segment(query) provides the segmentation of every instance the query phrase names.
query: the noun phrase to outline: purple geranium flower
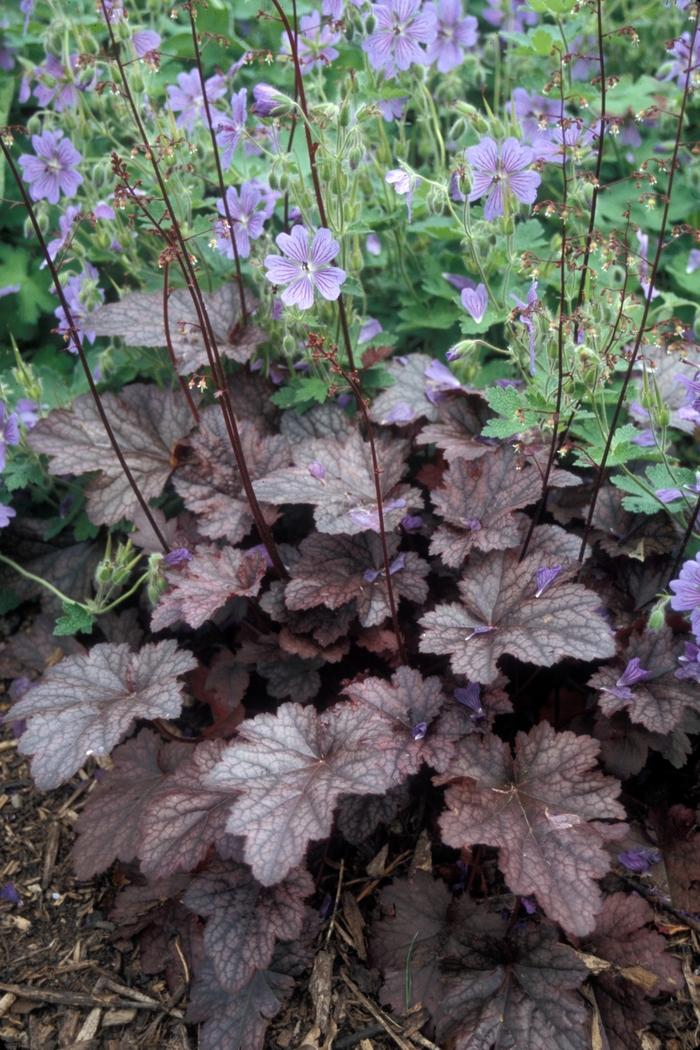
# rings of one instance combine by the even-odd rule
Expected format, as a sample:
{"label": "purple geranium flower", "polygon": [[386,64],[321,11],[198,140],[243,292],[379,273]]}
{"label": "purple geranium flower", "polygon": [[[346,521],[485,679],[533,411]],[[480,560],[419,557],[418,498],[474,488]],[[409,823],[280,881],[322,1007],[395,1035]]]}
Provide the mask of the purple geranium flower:
{"label": "purple geranium flower", "polygon": [[367,53],[370,64],[375,70],[383,71],[388,79],[395,76],[398,71],[404,71],[414,64],[426,64],[426,54],[419,45],[432,45],[437,35],[437,26],[434,10],[421,10],[421,0],[384,0],[371,6],[375,22],[375,30],[363,43],[363,50]]}
{"label": "purple geranium flower", "polygon": [[434,404],[441,400],[444,394],[452,390],[461,389],[462,385],[454,374],[439,360],[433,359],[423,372],[426,379],[426,397]]}
{"label": "purple geranium flower", "polygon": [[676,500],[681,498],[682,494],[680,489],[671,487],[672,488],[660,488],[655,491],[655,496],[664,504],[668,504]]}
{"label": "purple geranium flower", "polygon": [[58,57],[47,53],[44,61],[35,69],[32,79],[37,80],[33,93],[41,107],[46,108],[52,104],[56,113],[60,113],[76,105],[79,97],[79,90],[73,76],[73,71],[76,67],[78,55],[70,55],[71,68],[67,70]]}
{"label": "purple geranium flower", "polygon": [[410,514],[403,517],[400,522],[401,527],[407,532],[411,532],[419,530],[423,525],[423,517],[419,514],[413,515]]}
{"label": "purple geranium flower", "polygon": [[535,327],[533,315],[537,308],[539,303],[538,293],[537,295],[538,281],[533,281],[528,292],[527,304],[514,295],[511,297],[516,301],[518,308],[518,318],[523,324],[528,332],[529,343],[530,374],[534,376],[536,367],[535,348]]}
{"label": "purple geranium flower", "polygon": [[686,274],[691,274],[700,268],[700,249],[691,249],[689,253],[686,265]]}
{"label": "purple geranium flower", "polygon": [[387,123],[403,118],[408,100],[408,96],[403,96],[390,99],[382,100],[378,101],[378,107],[383,118]]}
{"label": "purple geranium flower", "polygon": [[488,294],[484,284],[480,283],[476,288],[466,288],[462,289],[460,297],[463,306],[477,323],[481,322],[486,312],[488,305]]}
{"label": "purple geranium flower", "polygon": [[561,118],[561,104],[556,99],[529,93],[523,88],[518,87],[512,91],[512,102],[506,103],[506,110],[515,115],[525,138],[531,140],[536,136],[554,125]]}
{"label": "purple geranium flower", "polygon": [[15,412],[20,423],[28,429],[32,429],[38,423],[40,406],[34,401],[26,398],[20,398],[16,403],[15,408]]}
{"label": "purple geranium flower", "polygon": [[[692,71],[696,72],[700,58],[700,33],[696,37],[692,57],[690,53],[691,37],[690,32],[684,32],[679,38],[675,39],[667,50],[674,57],[664,80],[675,80],[680,89],[684,88],[688,71],[689,63]],[[693,72],[691,72],[691,84],[693,80]]]}
{"label": "purple geranium flower", "polygon": [[541,180],[539,173],[524,170],[533,162],[534,154],[530,147],[523,146],[514,138],[507,138],[499,148],[492,138],[484,137],[478,145],[468,148],[466,154],[473,171],[472,188],[468,198],[471,203],[486,195],[484,218],[490,221],[504,214],[504,205],[509,194],[514,195],[520,202],[530,204],[534,203]]}
{"label": "purple geranium flower", "polygon": [[685,562],[677,579],[670,582],[669,586],[673,594],[670,604],[673,609],[677,611],[691,612],[691,624],[693,632],[700,641],[700,551],[693,559]]}
{"label": "purple geranium flower", "polygon": [[0,528],[7,527],[12,519],[16,516],[16,511],[10,506],[0,503]]}
{"label": "purple geranium flower", "polygon": [[[59,218],[59,227],[60,235],[56,238],[51,239],[47,244],[47,248],[50,259],[54,260],[58,254],[65,247],[69,240],[74,226],[81,213],[80,207],[75,205],[68,205],[63,213]],[[47,264],[45,259],[40,265],[40,269],[44,269]]]}
{"label": "purple geranium flower", "polygon": [[68,197],[73,197],[84,178],[74,168],[82,160],[82,156],[68,138],[64,138],[61,130],[55,130],[32,136],[31,140],[36,156],[24,154],[17,159],[23,170],[23,178],[29,185],[29,193],[33,200],[47,199],[52,205],[57,203],[62,192]]}
{"label": "purple geranium flower", "polygon": [[224,167],[229,168],[239,141],[245,130],[247,115],[247,88],[242,88],[233,95],[231,101],[231,117],[225,117],[220,120],[216,128],[216,141],[221,150],[221,160]]}
{"label": "purple geranium flower", "polygon": [[265,116],[276,115],[288,105],[287,97],[276,88],[266,83],[255,84],[253,88],[254,103],[252,107],[252,112],[259,116]]}
{"label": "purple geranium flower", "polygon": [[[178,73],[176,85],[168,85],[166,89],[170,109],[177,114],[175,124],[192,133],[196,123],[204,114],[204,98],[199,73],[196,68],[188,73]],[[206,97],[210,104],[219,100],[226,93],[226,81],[223,75],[217,74],[205,80]],[[220,113],[212,113],[212,122],[215,126],[223,119]]]}
{"label": "purple geranium flower", "polygon": [[414,741],[418,742],[424,739],[427,733],[428,724],[425,720],[416,724],[412,727],[411,734]]}
{"label": "purple geranium flower", "polygon": [[[389,565],[389,575],[393,575],[405,568],[406,561],[406,557],[405,553],[401,552],[396,557]],[[384,569],[368,569],[364,572],[363,577],[366,582],[373,583],[381,576],[384,575]]]}
{"label": "purple geranium flower", "polygon": [[381,241],[378,235],[374,233],[370,233],[367,237],[365,243],[368,253],[374,256],[379,256],[381,253]]}
{"label": "purple geranium flower", "polygon": [[16,446],[20,440],[19,422],[16,412],[10,413],[4,403],[0,401],[0,472],[4,470],[6,461],[6,447],[11,446]]}
{"label": "purple geranium flower", "polygon": [[277,236],[276,242],[283,256],[269,255],[265,258],[266,278],[277,286],[288,285],[281,297],[285,305],[296,305],[301,309],[308,309],[313,305],[315,288],[325,300],[337,300],[340,294],[340,287],[346,278],[346,271],[330,264],[340,251],[339,246],[328,229],[322,227],[317,230],[310,244],[308,231],[303,225],[296,225],[289,234],[282,233]]}
{"label": "purple geranium flower", "polygon": [[[83,329],[82,323],[96,305],[104,300],[104,293],[97,283],[99,278],[98,271],[90,263],[86,262],[81,273],[76,275],[71,275],[63,286],[63,291],[81,342],[86,338],[90,343],[94,342],[96,335],[94,331]],[[69,326],[63,306],[59,305],[53,312],[59,321],[58,332],[69,337]],[[72,353],[77,353],[77,347],[71,337],[67,348]]]}
{"label": "purple geranium flower", "polygon": [[439,73],[446,73],[460,66],[464,60],[464,49],[473,47],[477,41],[477,19],[470,15],[465,17],[461,0],[437,0],[437,3],[427,3],[424,8],[425,12],[433,15],[437,28],[437,35],[426,51],[426,62],[431,65],[435,64]]}
{"label": "purple geranium flower", "polygon": [[[262,233],[266,216],[262,192],[258,186],[251,182],[242,183],[240,193],[233,187],[227,188],[226,197],[238,254],[242,258],[248,258],[251,248],[250,242],[259,238]],[[222,198],[217,201],[217,209],[224,218],[216,222],[215,229],[217,249],[229,258],[233,258],[233,250],[229,231],[227,227],[226,211]]]}
{"label": "purple geranium flower", "polygon": [[[334,29],[329,23],[322,24],[319,11],[314,11],[300,18],[299,23],[298,50],[299,64],[302,72],[307,72],[315,68],[322,68],[336,59],[339,53],[334,46],[340,39],[340,33]],[[287,34],[282,33],[282,53],[289,53],[290,49]]]}
{"label": "purple geranium flower", "polygon": [[145,29],[135,31],[132,36],[132,44],[138,58],[144,59],[157,52],[160,47],[161,42],[161,38],[159,34],[152,30]]}
{"label": "purple geranium flower", "polygon": [[413,193],[416,182],[416,176],[402,169],[392,169],[385,174],[385,182],[393,187],[396,193],[406,197],[407,210],[408,214],[408,222],[412,222],[412,209]]}

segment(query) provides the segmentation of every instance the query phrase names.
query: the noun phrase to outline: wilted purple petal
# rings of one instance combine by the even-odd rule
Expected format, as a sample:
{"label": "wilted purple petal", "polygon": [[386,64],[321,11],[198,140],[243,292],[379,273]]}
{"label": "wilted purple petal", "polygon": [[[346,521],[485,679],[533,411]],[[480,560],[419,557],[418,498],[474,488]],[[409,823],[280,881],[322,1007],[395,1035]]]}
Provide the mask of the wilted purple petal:
{"label": "wilted purple petal", "polygon": [[0,899],[7,901],[11,904],[17,906],[22,906],[22,899],[14,883],[9,881],[0,888]]}
{"label": "wilted purple petal", "polygon": [[471,682],[465,687],[460,687],[454,690],[454,696],[460,704],[470,709],[476,717],[480,718],[484,716],[484,710],[480,700],[481,688],[479,683],[475,682]]}
{"label": "wilted purple petal", "polygon": [[655,495],[662,503],[667,504],[681,498],[682,494],[680,489],[671,487],[672,488],[662,488],[655,490]]}
{"label": "wilted purple petal", "polygon": [[562,570],[561,565],[555,565],[550,567],[543,567],[537,570],[536,575],[536,588],[535,597],[538,598],[547,590],[560,574]]}
{"label": "wilted purple petal", "polygon": [[382,425],[397,424],[404,424],[412,422],[415,417],[415,411],[407,402],[397,401],[381,420]]}
{"label": "wilted purple petal", "polygon": [[423,517],[420,515],[405,515],[401,520],[400,525],[405,531],[410,532],[419,530],[423,525]]}
{"label": "wilted purple petal", "polygon": [[192,559],[192,554],[187,548],[182,547],[173,549],[164,556],[164,563],[170,567],[173,567],[188,562]]}
{"label": "wilted purple petal", "polygon": [[617,858],[620,864],[628,870],[641,874],[646,873],[652,866],[660,861],[661,855],[659,851],[655,849],[642,847],[638,847],[619,853]]}
{"label": "wilted purple petal", "polygon": [[424,739],[427,733],[428,726],[427,722],[423,721],[414,725],[411,731],[411,734],[414,741],[419,741]]}
{"label": "wilted purple petal", "polygon": [[316,460],[313,460],[308,466],[309,474],[317,480],[324,480],[326,476],[326,469],[323,464]]}
{"label": "wilted purple petal", "polygon": [[361,327],[358,337],[358,345],[362,345],[372,340],[384,330],[380,322],[374,318],[368,317]]}

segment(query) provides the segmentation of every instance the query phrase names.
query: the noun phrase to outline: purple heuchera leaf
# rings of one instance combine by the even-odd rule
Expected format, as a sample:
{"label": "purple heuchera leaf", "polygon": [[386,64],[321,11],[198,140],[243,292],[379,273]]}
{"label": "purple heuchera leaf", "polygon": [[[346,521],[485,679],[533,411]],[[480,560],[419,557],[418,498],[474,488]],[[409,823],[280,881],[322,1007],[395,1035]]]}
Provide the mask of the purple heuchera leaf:
{"label": "purple heuchera leaf", "polygon": [[339,705],[319,715],[313,708],[289,703],[281,705],[275,714],[262,714],[244,722],[236,739],[226,748],[219,762],[203,781],[208,789],[236,792],[226,828],[233,835],[246,835],[245,858],[259,882],[268,887],[281,881],[302,861],[309,841],[323,839],[330,833],[337,799],[344,794],[380,794],[394,784],[395,754],[384,755],[376,740],[383,730],[376,721],[358,719],[350,705]]}
{"label": "purple heuchera leaf", "polygon": [[207,920],[204,932],[204,949],[213,966],[219,984],[232,995],[239,993],[254,976],[270,964],[277,939],[290,942],[301,934],[306,914],[303,900],[314,892],[314,881],[305,869],[297,868],[290,872],[285,880],[269,890],[262,890],[245,865],[215,860],[205,871],[195,876],[184,897],[185,906]]}
{"label": "purple heuchera leaf", "polygon": [[459,586],[462,603],[439,604],[419,621],[424,629],[420,644],[420,651],[451,655],[452,671],[485,684],[494,681],[498,672],[497,661],[502,654],[509,653],[526,662],[541,666],[551,666],[566,655],[587,661],[614,655],[615,647],[612,632],[599,612],[600,597],[579,584],[564,583],[536,598],[531,584],[542,559],[540,553],[532,553],[520,562],[516,551],[482,553],[475,550],[471,555]]}
{"label": "purple heuchera leaf", "polygon": [[96,644],[87,655],[69,656],[46,672],[41,682],[11,708],[12,718],[27,718],[28,725],[18,744],[19,753],[32,755],[32,773],[39,790],[49,790],[65,782],[93,755],[107,755],[129,733],[138,718],[173,718],[179,715],[182,703],[182,686],[176,679],[197,666],[197,661],[172,640],[144,645],[138,653],[133,653],[127,644]]}
{"label": "purple heuchera leaf", "polygon": [[548,916],[578,937],[592,931],[603,900],[595,880],[603,876],[611,865],[604,841],[617,836],[618,829],[601,821],[625,817],[624,807],[617,801],[620,784],[594,770],[599,748],[598,741],[569,732],[558,733],[546,722],[541,722],[527,734],[518,732],[514,759],[509,745],[494,736],[465,738],[446,774],[434,780],[439,784],[451,784],[445,796],[446,810],[440,821],[444,842],[459,849],[478,843],[500,847],[499,864],[511,892],[521,895],[534,895]]}
{"label": "purple heuchera leaf", "polygon": [[536,572],[536,586],[535,597],[538,598],[547,590],[560,574],[562,570],[561,565],[556,565],[549,567],[541,567]]}
{"label": "purple heuchera leaf", "polygon": [[422,417],[426,417],[432,421],[437,418],[437,409],[428,398],[425,371],[431,360],[426,354],[412,354],[407,357],[395,357],[387,363],[386,368],[392,380],[392,384],[375,398],[370,409],[370,416],[373,421],[382,425],[410,423]]}
{"label": "purple heuchera leaf", "polygon": [[265,559],[256,553],[245,552],[231,547],[220,549],[213,545],[203,544],[195,548],[193,556],[179,571],[165,575],[171,587],[160,598],[151,618],[151,626],[154,631],[160,630],[180,620],[184,620],[190,627],[199,628],[233,597],[256,596],[267,567]]}
{"label": "purple heuchera leaf", "polygon": [[628,870],[640,874],[646,873],[652,866],[660,861],[661,857],[659,850],[642,847],[638,847],[622,852],[617,855],[618,862]]}

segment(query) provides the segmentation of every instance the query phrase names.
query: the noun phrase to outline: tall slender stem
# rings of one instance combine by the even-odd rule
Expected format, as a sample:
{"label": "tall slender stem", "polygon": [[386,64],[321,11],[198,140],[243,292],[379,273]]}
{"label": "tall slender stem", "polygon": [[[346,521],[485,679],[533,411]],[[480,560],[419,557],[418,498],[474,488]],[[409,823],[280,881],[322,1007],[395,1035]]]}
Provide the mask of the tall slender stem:
{"label": "tall slender stem", "polygon": [[600,101],[601,107],[598,144],[591,208],[585,243],[584,255],[576,305],[576,316],[574,332],[574,343],[578,336],[580,322],[578,316],[578,312],[583,304],[594,230],[602,167],[607,116],[606,111],[607,93],[602,16],[602,0],[596,0],[597,28],[597,44],[600,69]]}
{"label": "tall slender stem", "polygon": [[112,56],[117,66],[124,94],[146,155],[151,164],[172,229],[171,237],[157,222],[156,226],[163,234],[169,246],[173,246],[172,236],[177,248],[177,257],[197,314],[201,332],[210,366],[221,396],[217,399],[222,411],[227,432],[246,496],[262,542],[266,548],[276,572],[283,578],[288,576],[276,544],[253,489],[217,343],[206,306],[188,250],[158,162],[151,146],[140,114],[132,93],[104,0],[100,0],[111,46]]}
{"label": "tall slender stem", "polygon": [[200,419],[198,410],[186,381],[178,371],[178,365],[172,341],[169,314],[169,298],[170,294],[169,279],[169,271],[170,263],[166,260],[163,264],[163,324],[167,350],[180,386],[194,420],[197,425]]}
{"label": "tall slender stem", "polygon": [[195,54],[195,60],[201,85],[203,102],[212,145],[212,149],[217,173],[217,177],[234,258],[242,316],[244,327],[248,324],[249,318],[243,283],[239,253],[235,235],[234,227],[226,192],[219,150],[215,132],[212,121],[210,104],[207,94],[201,57],[201,53],[194,15],[194,0],[190,0],[186,5],[189,16]]}
{"label": "tall slender stem", "polygon": [[652,265],[650,270],[648,288],[645,296],[643,312],[620,392],[617,400],[600,464],[598,469],[591,503],[589,508],[578,558],[579,563],[583,562],[596,504],[602,483],[614,436],[645,332],[659,264],[663,248],[668,219],[685,115],[693,70],[693,58],[700,20],[700,5],[696,5],[695,13],[688,54],[688,63],[671,160],[661,224]]}
{"label": "tall slender stem", "polygon": [[73,314],[60,282],[58,272],[38,223],[33,205],[15,165],[11,153],[2,136],[0,136],[0,146],[9,169],[17,185],[53,281],[56,294],[63,309],[69,336],[77,351],[97,411],[116,457],[132,491],[162,548],[167,554],[169,546],[152,513],[129,467],[106,413],[93,376]]}
{"label": "tall slender stem", "polygon": [[560,52],[560,121],[562,132],[562,171],[563,181],[562,204],[561,243],[559,266],[560,278],[557,341],[557,383],[555,409],[553,416],[553,428],[548,457],[542,481],[541,496],[536,509],[531,518],[520,554],[520,561],[526,555],[534,530],[545,511],[549,487],[549,482],[557,450],[560,418],[563,395],[564,361],[564,337],[566,286],[566,273],[568,206],[567,146],[566,139],[567,128],[565,118],[564,73],[563,56]]}

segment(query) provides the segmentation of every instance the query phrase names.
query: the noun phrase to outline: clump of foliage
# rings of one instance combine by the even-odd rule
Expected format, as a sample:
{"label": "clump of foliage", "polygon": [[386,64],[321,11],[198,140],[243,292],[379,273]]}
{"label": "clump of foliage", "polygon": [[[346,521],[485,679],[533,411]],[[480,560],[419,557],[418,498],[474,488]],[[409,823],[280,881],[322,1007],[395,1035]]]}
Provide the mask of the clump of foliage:
{"label": "clump of foliage", "polygon": [[[39,789],[59,789],[87,764],[96,781],[76,826],[75,874],[86,880],[120,863],[129,875],[113,914],[126,933],[177,942],[194,974],[189,1014],[208,1050],[256,1049],[310,962],[339,863],[363,866],[383,843],[398,851],[429,842],[433,867],[384,879],[372,926],[371,961],[382,974],[381,1000],[400,1015],[424,1006],[423,1031],[446,1046],[588,1047],[636,1048],[660,997],[681,991],[681,967],[652,923],[653,882],[641,878],[665,858],[676,917],[700,910],[692,875],[700,850],[688,797],[700,720],[700,508],[697,189],[698,5],[651,3],[633,18],[615,0],[516,0],[295,4],[143,3],[23,1],[4,25],[0,58],[10,76],[0,100],[7,248],[0,249],[6,340],[0,416],[2,562],[12,725]],[[676,35],[660,49],[660,16]],[[44,669],[58,638],[65,655]]]}

